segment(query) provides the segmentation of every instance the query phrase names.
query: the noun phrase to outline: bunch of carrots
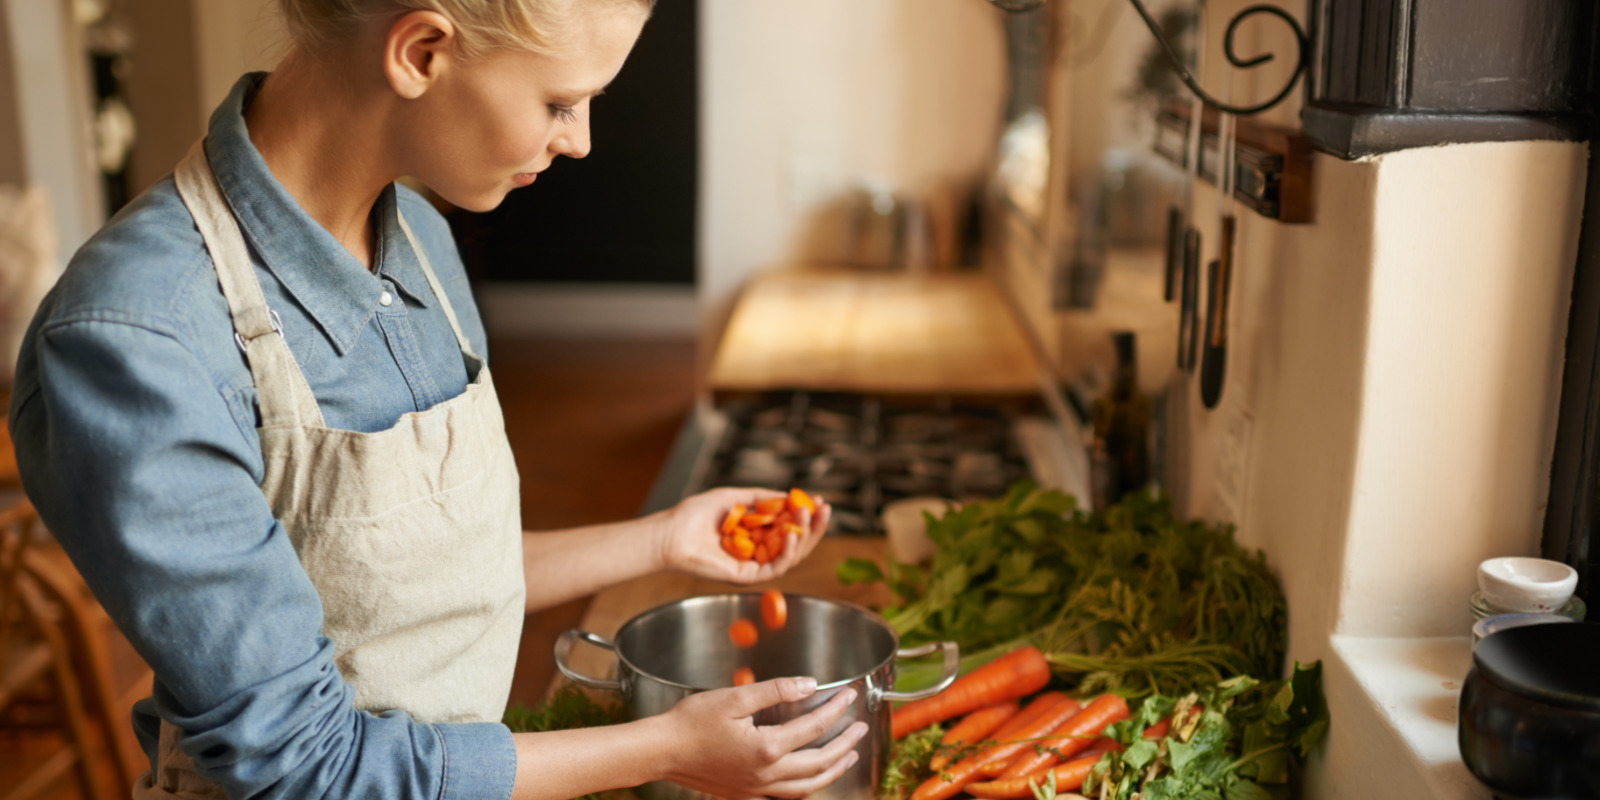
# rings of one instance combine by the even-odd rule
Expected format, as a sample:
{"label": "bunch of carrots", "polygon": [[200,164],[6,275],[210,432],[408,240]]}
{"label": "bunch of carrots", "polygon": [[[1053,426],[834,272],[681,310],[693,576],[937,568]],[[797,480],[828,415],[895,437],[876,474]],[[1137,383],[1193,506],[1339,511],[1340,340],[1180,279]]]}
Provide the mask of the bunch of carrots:
{"label": "bunch of carrots", "polygon": [[792,488],[787,496],[760,500],[748,508],[741,504],[735,505],[724,518],[720,526],[722,548],[735,558],[765,564],[777,559],[782,553],[789,535],[804,536],[806,531],[800,520],[800,509],[815,515],[816,503],[807,493],[798,488]]}
{"label": "bunch of carrots", "polygon": [[[930,765],[936,773],[913,792],[910,800],[945,800],[963,792],[987,800],[1031,797],[1031,785],[1044,786],[1053,772],[1057,790],[1076,791],[1104,752],[1122,749],[1115,741],[1100,737],[1108,726],[1129,716],[1127,702],[1120,696],[1105,693],[1085,704],[1058,691],[1043,692],[1023,706],[1020,699],[1044,688],[1050,679],[1049,663],[1036,647],[1022,647],[962,677],[937,696],[899,706],[891,713],[891,732],[896,740],[930,725],[961,717],[943,736],[940,753],[971,753],[951,763],[949,755],[936,755]],[[1165,735],[1164,726],[1156,725],[1145,732],[1150,739]]]}

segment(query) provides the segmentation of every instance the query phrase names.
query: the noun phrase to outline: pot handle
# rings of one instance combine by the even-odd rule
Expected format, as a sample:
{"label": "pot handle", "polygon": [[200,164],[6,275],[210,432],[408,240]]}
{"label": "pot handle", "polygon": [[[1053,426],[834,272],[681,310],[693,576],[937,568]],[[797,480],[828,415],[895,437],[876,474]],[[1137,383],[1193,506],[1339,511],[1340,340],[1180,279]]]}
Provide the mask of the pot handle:
{"label": "pot handle", "polygon": [[939,681],[931,686],[913,692],[900,692],[889,690],[883,693],[883,699],[893,701],[907,701],[923,699],[934,695],[946,689],[956,679],[960,666],[960,656],[958,643],[950,641],[940,641],[913,648],[902,649],[897,652],[897,658],[913,658],[930,654],[936,650],[943,650],[943,673]]}
{"label": "pot handle", "polygon": [[614,652],[615,648],[611,641],[601,636],[576,629],[569,629],[562,633],[554,647],[554,660],[560,672],[571,681],[588,688],[602,690],[620,690],[621,682],[615,679],[607,680],[592,678],[577,672],[567,663],[575,641],[581,639],[591,644]]}

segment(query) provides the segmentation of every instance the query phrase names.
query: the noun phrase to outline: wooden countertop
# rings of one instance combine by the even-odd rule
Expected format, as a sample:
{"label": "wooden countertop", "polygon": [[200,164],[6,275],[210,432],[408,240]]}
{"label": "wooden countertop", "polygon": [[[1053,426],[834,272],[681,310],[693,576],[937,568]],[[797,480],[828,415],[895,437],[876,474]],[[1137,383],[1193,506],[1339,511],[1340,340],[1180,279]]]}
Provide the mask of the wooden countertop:
{"label": "wooden countertop", "polygon": [[[582,630],[611,638],[623,624],[641,612],[671,601],[701,595],[775,588],[788,593],[822,596],[879,608],[892,598],[883,583],[844,585],[837,580],[834,570],[838,563],[852,557],[872,559],[883,565],[886,541],[882,536],[827,536],[806,560],[777,581],[746,587],[695,578],[680,574],[661,574],[643,577],[621,584],[596,595],[579,625]],[[611,653],[580,643],[573,650],[570,664],[579,672],[597,678],[615,677],[615,661]],[[552,684],[552,691],[565,681],[558,674]]]}
{"label": "wooden countertop", "polygon": [[834,391],[975,395],[1033,395],[1038,393],[1041,365],[1025,334],[991,277],[982,273],[880,273],[813,268],[795,268],[766,273],[753,279],[736,305],[711,366],[709,383],[713,390],[758,391],[795,388]]}

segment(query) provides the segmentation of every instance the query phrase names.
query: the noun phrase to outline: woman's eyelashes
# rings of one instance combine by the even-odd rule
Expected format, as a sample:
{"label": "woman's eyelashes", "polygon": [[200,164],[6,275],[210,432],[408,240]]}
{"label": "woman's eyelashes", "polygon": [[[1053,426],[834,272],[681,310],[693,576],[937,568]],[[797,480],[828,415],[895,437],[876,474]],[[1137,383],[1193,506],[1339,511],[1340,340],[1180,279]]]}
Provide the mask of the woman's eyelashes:
{"label": "woman's eyelashes", "polygon": [[548,105],[548,109],[553,117],[560,122],[565,123],[569,123],[573,122],[578,118],[575,106],[569,106],[552,103]]}

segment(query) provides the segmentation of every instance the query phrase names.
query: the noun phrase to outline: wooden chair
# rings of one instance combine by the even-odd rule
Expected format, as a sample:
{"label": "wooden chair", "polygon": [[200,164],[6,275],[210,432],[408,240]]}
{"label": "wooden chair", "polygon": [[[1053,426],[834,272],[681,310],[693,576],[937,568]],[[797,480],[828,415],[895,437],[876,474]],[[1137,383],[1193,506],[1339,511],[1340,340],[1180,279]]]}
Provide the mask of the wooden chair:
{"label": "wooden chair", "polygon": [[[1,796],[0,800],[25,800],[36,795],[68,770],[75,770],[86,799],[128,798],[134,778],[146,767],[129,725],[128,709],[133,694],[142,695],[149,682],[120,695],[113,687],[105,637],[110,621],[64,558],[51,558],[49,539],[30,503],[23,499],[0,511],[0,659],[0,712],[40,695],[55,709],[49,720],[62,734],[66,744],[39,762],[28,775]],[[96,764],[105,758],[107,748],[116,786],[108,786]]]}

